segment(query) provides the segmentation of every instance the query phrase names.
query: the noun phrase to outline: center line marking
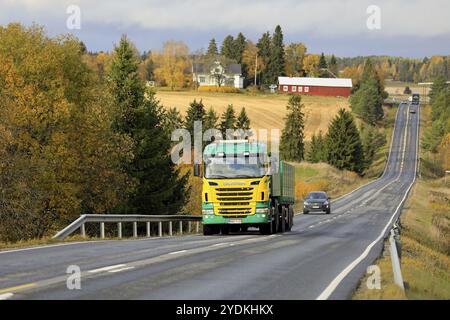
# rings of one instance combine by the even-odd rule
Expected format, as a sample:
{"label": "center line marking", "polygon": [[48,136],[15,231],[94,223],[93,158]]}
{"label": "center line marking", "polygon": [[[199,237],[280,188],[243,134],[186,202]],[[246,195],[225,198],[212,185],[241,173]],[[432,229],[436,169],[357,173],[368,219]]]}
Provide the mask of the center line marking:
{"label": "center line marking", "polygon": [[183,253],[188,251],[186,250],[180,250],[182,251],[177,251],[169,253],[167,254],[172,255]]}
{"label": "center line marking", "polygon": [[0,294],[0,300],[6,300],[14,296],[14,294],[12,293],[6,293],[4,294]]}
{"label": "center line marking", "polygon": [[126,264],[117,264],[119,265],[114,265],[100,268],[96,269],[94,269],[87,272],[91,273],[96,273],[109,271],[114,269],[121,268],[126,266]]}
{"label": "center line marking", "polygon": [[108,271],[110,273],[115,273],[124,271],[136,268],[132,266],[128,267],[126,267],[118,269],[116,269]]}

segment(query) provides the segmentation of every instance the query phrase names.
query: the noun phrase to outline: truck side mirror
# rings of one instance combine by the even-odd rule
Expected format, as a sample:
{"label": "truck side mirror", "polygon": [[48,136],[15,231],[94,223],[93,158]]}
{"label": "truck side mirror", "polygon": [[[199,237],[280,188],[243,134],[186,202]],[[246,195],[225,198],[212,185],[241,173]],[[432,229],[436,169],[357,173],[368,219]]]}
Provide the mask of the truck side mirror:
{"label": "truck side mirror", "polygon": [[196,163],[195,165],[194,163],[194,176],[197,177],[201,177],[201,171],[200,164]]}

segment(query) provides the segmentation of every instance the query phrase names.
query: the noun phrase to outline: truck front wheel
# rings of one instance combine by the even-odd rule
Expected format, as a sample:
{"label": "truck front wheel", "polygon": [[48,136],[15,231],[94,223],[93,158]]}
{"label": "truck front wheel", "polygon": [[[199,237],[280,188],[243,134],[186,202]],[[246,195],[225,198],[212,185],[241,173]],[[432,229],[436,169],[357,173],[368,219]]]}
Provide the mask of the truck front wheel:
{"label": "truck front wheel", "polygon": [[203,235],[205,236],[209,236],[214,234],[215,232],[215,228],[213,226],[207,225],[203,225]]}

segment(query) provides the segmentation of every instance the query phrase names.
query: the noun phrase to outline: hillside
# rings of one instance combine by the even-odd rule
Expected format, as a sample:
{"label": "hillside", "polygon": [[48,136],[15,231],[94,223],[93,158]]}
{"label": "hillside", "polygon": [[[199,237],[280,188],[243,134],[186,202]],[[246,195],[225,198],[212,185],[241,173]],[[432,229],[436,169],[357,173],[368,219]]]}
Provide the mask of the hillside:
{"label": "hillside", "polygon": [[[165,107],[175,107],[184,115],[190,103],[195,99],[202,100],[206,108],[213,107],[219,115],[221,114],[229,104],[233,104],[238,113],[242,107],[245,107],[251,121],[252,128],[256,130],[263,128],[269,130],[273,128],[283,129],[284,121],[288,99],[288,95],[264,95],[207,93],[191,91],[176,92],[162,91],[157,91],[157,97]],[[302,96],[302,101],[305,106],[305,113],[307,117],[305,132],[308,141],[312,134],[321,130],[326,132],[329,122],[335,115],[340,108],[349,108],[348,98],[306,96]]]}

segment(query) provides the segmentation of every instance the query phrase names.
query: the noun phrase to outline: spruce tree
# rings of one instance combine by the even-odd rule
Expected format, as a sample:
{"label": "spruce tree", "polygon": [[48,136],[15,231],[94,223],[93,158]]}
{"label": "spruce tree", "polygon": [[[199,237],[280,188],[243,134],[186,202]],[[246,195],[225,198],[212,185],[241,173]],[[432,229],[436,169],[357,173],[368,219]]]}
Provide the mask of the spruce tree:
{"label": "spruce tree", "polygon": [[209,43],[208,49],[207,51],[207,55],[212,56],[217,56],[218,54],[218,48],[216,42],[217,41],[213,38],[212,38]]}
{"label": "spruce tree", "polygon": [[314,133],[311,139],[311,141],[308,152],[307,153],[307,157],[306,157],[309,162],[314,163],[322,162],[326,161],[326,149],[324,138],[322,132],[320,131],[318,135]]}
{"label": "spruce tree", "polygon": [[363,82],[357,92],[352,95],[350,99],[352,110],[356,114],[363,120],[368,123],[374,125],[383,118],[384,114],[383,107],[382,109],[383,100],[377,88],[377,82],[374,78],[370,78]]}
{"label": "spruce tree", "polygon": [[237,129],[248,130],[250,129],[250,119],[249,119],[245,109],[245,107],[243,107],[237,119],[236,126]]}
{"label": "spruce tree", "polygon": [[446,80],[444,76],[443,75],[439,75],[433,82],[432,87],[431,85],[431,90],[429,94],[430,100],[430,104],[433,104],[435,99],[435,97],[437,97],[441,91],[447,88]]}
{"label": "spruce tree", "polygon": [[169,137],[171,136],[172,132],[183,127],[183,120],[181,115],[179,111],[174,107],[173,108],[169,108],[165,113],[164,120],[164,126],[166,129]]}
{"label": "spruce tree", "polygon": [[269,32],[265,32],[259,40],[257,44],[258,52],[258,58],[261,59],[266,67],[260,74],[260,84],[262,84],[266,86],[270,85],[270,79],[268,79],[268,70],[267,66],[270,59],[271,53],[271,37]]}
{"label": "spruce tree", "polygon": [[221,50],[221,55],[229,59],[235,59],[234,48],[234,40],[233,36],[229,35],[227,36],[226,36],[222,43]]}
{"label": "spruce tree", "polygon": [[245,36],[240,32],[234,41],[233,47],[234,49],[234,59],[235,59],[237,63],[241,64],[244,51],[246,47],[246,43],[247,44]]}
{"label": "spruce tree", "polygon": [[231,139],[232,137],[225,135],[227,134],[227,130],[235,130],[236,128],[236,119],[235,112],[234,108],[232,104],[230,104],[222,115],[221,117],[220,130],[221,131],[223,136],[227,139]]}
{"label": "spruce tree", "polygon": [[294,95],[290,97],[287,107],[287,115],[285,118],[285,126],[282,133],[280,144],[280,152],[281,158],[287,161],[294,161],[301,162],[304,158],[304,135],[305,115],[303,111],[304,106],[301,102],[301,95]]}
{"label": "spruce tree", "polygon": [[318,68],[319,68],[319,74],[321,78],[326,78],[328,77],[328,73],[327,68],[328,70],[328,65],[326,59],[324,55],[324,53],[322,53],[320,57]]}
{"label": "spruce tree", "polygon": [[185,129],[187,129],[190,133],[192,138],[193,136],[194,138],[194,122],[196,121],[200,121],[204,124],[206,113],[205,108],[201,99],[198,103],[194,98],[194,100],[190,105],[187,111],[187,114],[185,120]]}
{"label": "spruce tree", "polygon": [[117,114],[114,127],[117,132],[126,133],[134,141],[134,157],[131,163],[124,164],[124,169],[133,179],[136,185],[133,192],[126,201],[117,207],[113,212],[128,214],[177,214],[186,202],[186,193],[188,175],[181,176],[179,170],[171,160],[170,153],[171,143],[166,134],[165,121],[163,108],[155,97],[153,92],[146,90],[143,81],[137,76],[138,60],[133,47],[126,37],[122,37],[121,41],[114,51],[114,56],[109,73],[110,84],[110,92],[114,99]]}
{"label": "spruce tree", "polygon": [[205,116],[205,118],[203,128],[205,131],[209,129],[217,129],[217,123],[219,118],[217,114],[211,106]]}
{"label": "spruce tree", "polygon": [[364,155],[360,135],[351,113],[344,109],[340,109],[337,116],[331,121],[326,138],[327,158],[327,162],[340,170],[344,169],[353,171],[362,174],[364,167]]}
{"label": "spruce tree", "polygon": [[283,40],[283,34],[280,26],[278,24],[273,35],[270,50],[270,57],[266,69],[265,78],[264,80],[266,85],[277,84],[279,76],[285,76],[285,56]]}
{"label": "spruce tree", "polygon": [[338,64],[335,56],[334,53],[331,57],[330,62],[328,68],[334,75],[335,76],[337,77],[338,75],[339,70],[338,69]]}

